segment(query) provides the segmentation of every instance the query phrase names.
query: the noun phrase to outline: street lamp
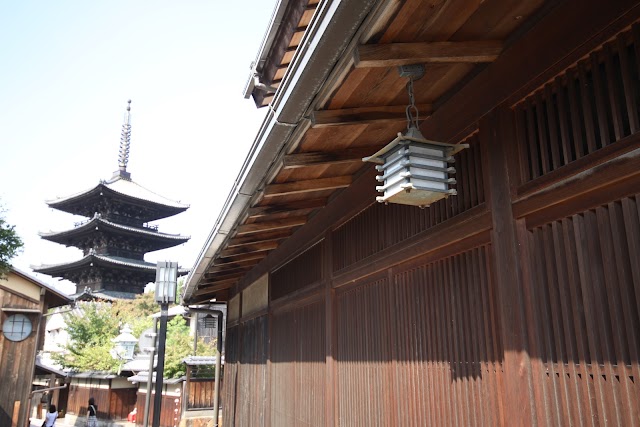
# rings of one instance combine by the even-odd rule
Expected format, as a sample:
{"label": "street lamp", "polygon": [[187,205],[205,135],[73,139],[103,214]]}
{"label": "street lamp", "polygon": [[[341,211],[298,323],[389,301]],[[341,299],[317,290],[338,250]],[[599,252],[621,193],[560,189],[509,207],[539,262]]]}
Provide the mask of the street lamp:
{"label": "street lamp", "polygon": [[153,427],[159,427],[162,401],[163,376],[167,325],[168,309],[169,304],[175,302],[176,297],[177,277],[178,264],[175,262],[158,262],[156,272],[155,300],[160,304],[161,308],[160,324],[158,342],[158,355],[156,371],[156,382],[153,417]]}
{"label": "street lamp", "polygon": [[115,347],[112,351],[112,356],[121,359],[128,360],[132,360],[133,358],[135,347],[138,340],[132,333],[132,330],[128,324],[125,324],[121,330],[119,335],[111,341],[115,343]]}

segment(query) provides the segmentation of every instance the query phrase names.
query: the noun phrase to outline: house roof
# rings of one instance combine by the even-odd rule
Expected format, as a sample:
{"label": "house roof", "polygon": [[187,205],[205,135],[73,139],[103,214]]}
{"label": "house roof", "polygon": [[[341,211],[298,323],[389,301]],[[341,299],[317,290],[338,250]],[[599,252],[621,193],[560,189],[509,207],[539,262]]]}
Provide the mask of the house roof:
{"label": "house roof", "polygon": [[[542,0],[525,0],[515,5],[507,0],[469,3],[465,8],[446,1],[425,8],[422,0],[391,1],[361,0],[323,1],[307,25],[270,102],[270,109],[255,139],[236,181],[186,282],[184,298],[187,303],[227,299],[230,290],[300,229],[360,176],[373,170],[373,166],[364,164],[362,158],[377,152],[406,128],[407,78],[400,75],[397,65],[426,64],[424,76],[414,82],[415,103],[420,113],[420,131],[430,140],[457,144],[472,133],[479,118],[510,94],[497,93],[485,82],[495,78],[496,68],[503,74],[508,72],[507,62],[521,61],[518,43],[552,9]],[[484,88],[483,96],[471,107],[464,107],[476,87]],[[274,47],[265,54],[261,51],[264,63],[281,61]],[[295,22],[294,9],[291,5],[279,19],[283,22]],[[286,37],[276,35],[272,45],[283,43]]]}
{"label": "house roof", "polygon": [[15,274],[45,289],[45,300],[47,303],[48,308],[53,308],[70,304],[72,300],[70,296],[56,289],[50,285],[39,279],[17,268],[12,266],[11,271]]}

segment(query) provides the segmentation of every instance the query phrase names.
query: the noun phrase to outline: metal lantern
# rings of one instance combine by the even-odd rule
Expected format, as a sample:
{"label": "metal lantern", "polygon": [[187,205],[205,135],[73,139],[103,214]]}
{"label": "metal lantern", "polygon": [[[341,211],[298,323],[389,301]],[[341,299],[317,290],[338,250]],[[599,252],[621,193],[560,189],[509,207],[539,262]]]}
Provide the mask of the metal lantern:
{"label": "metal lantern", "polygon": [[384,194],[377,197],[377,202],[388,203],[394,203],[425,207],[440,199],[457,194],[451,185],[456,183],[455,179],[449,176],[455,174],[455,168],[449,165],[454,163],[453,155],[464,148],[468,148],[468,144],[459,144],[455,145],[432,141],[425,139],[417,128],[412,125],[405,134],[399,133],[397,137],[383,148],[371,156],[362,160],[376,163],[376,169],[382,173],[375,178],[383,184],[375,188]]}
{"label": "metal lantern", "polygon": [[117,337],[112,340],[115,344],[112,354],[113,357],[127,360],[131,360],[133,359],[135,347],[139,339],[132,335],[132,331],[129,325],[125,324],[121,330],[121,333]]}
{"label": "metal lantern", "polygon": [[176,299],[177,275],[178,266],[177,262],[158,262],[156,272],[155,297],[156,302],[161,303],[173,303]]}
{"label": "metal lantern", "polygon": [[415,102],[414,93],[414,81],[420,79],[424,74],[424,64],[413,64],[399,67],[399,72],[402,77],[408,77],[407,89],[409,97],[409,104],[406,108],[407,124],[407,130],[404,134],[398,133],[397,137],[383,148],[371,156],[363,158],[362,160],[376,163],[376,170],[383,173],[375,178],[383,184],[375,188],[384,195],[376,197],[378,202],[387,203],[394,203],[425,207],[440,199],[457,194],[456,190],[450,187],[457,181],[449,175],[455,174],[455,168],[449,165],[454,163],[453,155],[464,148],[468,148],[468,144],[450,144],[428,140],[419,132],[419,112]]}
{"label": "metal lantern", "polygon": [[217,317],[210,314],[208,314],[202,318],[202,322],[204,327],[208,329],[216,329],[217,327]]}

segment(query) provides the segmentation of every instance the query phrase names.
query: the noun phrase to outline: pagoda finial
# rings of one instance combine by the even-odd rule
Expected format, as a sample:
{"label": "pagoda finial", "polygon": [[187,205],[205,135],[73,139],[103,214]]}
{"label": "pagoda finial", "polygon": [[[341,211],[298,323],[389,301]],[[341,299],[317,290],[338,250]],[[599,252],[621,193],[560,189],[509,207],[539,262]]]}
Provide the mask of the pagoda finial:
{"label": "pagoda finial", "polygon": [[128,103],[122,127],[119,152],[119,158],[118,162],[119,170],[119,174],[124,177],[128,178],[129,176],[126,170],[129,156],[130,144],[131,129],[130,118],[131,120],[130,110],[131,100],[128,100]]}

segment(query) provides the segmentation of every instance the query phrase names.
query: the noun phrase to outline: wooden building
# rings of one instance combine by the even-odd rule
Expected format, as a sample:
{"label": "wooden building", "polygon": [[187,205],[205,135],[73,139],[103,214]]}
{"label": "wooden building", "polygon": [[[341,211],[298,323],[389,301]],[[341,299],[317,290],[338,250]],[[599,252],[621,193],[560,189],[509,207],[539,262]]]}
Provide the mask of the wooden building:
{"label": "wooden building", "polygon": [[[188,279],[184,293],[186,302],[229,301],[222,417],[225,426],[622,425],[640,425],[640,2],[627,0],[443,0],[281,0],[259,54],[245,94],[269,110],[239,177]],[[455,155],[457,195],[432,203],[429,208],[377,203],[375,166],[360,160],[380,150],[406,128],[407,78],[398,74],[398,65],[425,64],[425,76],[414,82],[415,103],[420,113],[420,131],[429,140],[470,146]]]}
{"label": "wooden building", "polygon": [[2,331],[0,338],[0,426],[22,427],[28,422],[29,406],[36,363],[36,352],[43,346],[45,319],[42,315],[50,308],[69,304],[71,300],[65,295],[37,279],[17,269],[12,267],[6,277],[0,280],[0,303]]}

